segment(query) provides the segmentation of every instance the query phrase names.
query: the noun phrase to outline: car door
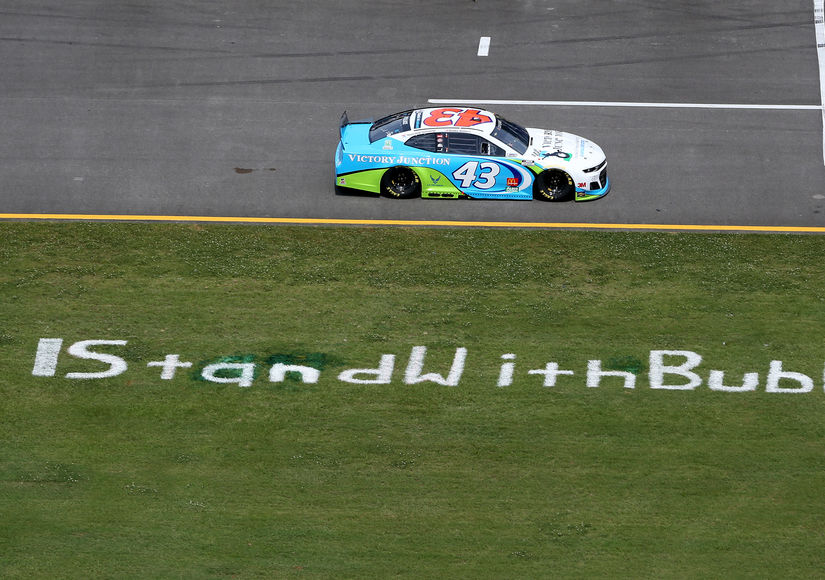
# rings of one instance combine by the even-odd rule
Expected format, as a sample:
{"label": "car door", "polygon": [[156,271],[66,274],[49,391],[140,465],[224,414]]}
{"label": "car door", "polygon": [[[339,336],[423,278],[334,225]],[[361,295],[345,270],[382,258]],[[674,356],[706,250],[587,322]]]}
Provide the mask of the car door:
{"label": "car door", "polygon": [[[506,158],[507,152],[504,148],[480,135],[467,132],[445,130],[429,132],[415,135],[405,142],[408,147],[430,152],[446,163],[437,165],[438,176],[430,174],[429,182],[426,177],[421,178],[432,192],[444,193],[450,190],[462,193],[473,198],[529,199],[532,195],[530,188],[532,181],[531,173],[512,160]],[[441,179],[441,175],[445,176],[451,185],[448,189],[436,182]],[[427,169],[437,169],[430,165]],[[426,191],[424,197],[431,196]]]}
{"label": "car door", "polygon": [[529,197],[521,184],[527,185],[531,182],[529,174],[521,168],[505,158],[506,153],[504,149],[479,135],[454,131],[444,133],[444,152],[450,154],[453,158],[450,165],[450,178],[456,187],[471,197],[482,198],[514,198]]}

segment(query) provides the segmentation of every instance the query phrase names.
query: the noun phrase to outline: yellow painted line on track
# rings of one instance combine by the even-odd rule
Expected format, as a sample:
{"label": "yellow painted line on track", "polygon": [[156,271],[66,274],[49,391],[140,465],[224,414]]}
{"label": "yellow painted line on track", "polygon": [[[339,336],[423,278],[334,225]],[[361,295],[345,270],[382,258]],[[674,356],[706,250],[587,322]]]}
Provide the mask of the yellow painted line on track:
{"label": "yellow painted line on track", "polygon": [[499,228],[572,229],[603,230],[651,230],[684,231],[741,232],[803,233],[818,233],[825,234],[825,226],[760,226],[738,225],[691,225],[669,224],[628,224],[569,222],[529,222],[475,221],[419,220],[376,219],[300,218],[191,216],[92,214],[57,214],[8,213],[0,215],[0,220],[58,220],[103,221],[199,222],[310,225],[408,226],[466,227]]}

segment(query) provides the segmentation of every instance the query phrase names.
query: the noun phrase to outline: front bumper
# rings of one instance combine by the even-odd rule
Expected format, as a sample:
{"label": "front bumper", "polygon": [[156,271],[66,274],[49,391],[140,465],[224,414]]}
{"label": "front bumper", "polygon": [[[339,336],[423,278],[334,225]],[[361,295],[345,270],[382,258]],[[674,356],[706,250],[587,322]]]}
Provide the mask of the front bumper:
{"label": "front bumper", "polygon": [[606,195],[610,190],[611,186],[610,181],[605,168],[600,176],[600,184],[602,186],[597,189],[590,189],[576,188],[575,201],[588,201],[600,198]]}

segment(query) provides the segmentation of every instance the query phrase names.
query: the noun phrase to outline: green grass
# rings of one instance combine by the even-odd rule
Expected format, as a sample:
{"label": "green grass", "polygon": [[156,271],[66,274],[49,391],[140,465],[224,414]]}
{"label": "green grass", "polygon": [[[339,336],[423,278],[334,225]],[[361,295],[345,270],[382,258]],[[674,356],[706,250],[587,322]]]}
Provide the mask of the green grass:
{"label": "green grass", "polygon": [[[548,578],[816,577],[822,574],[825,467],[825,282],[824,237],[462,230],[424,230],[6,222],[0,226],[0,571],[3,578]],[[692,391],[651,390],[647,374],[651,349],[698,352],[703,385]],[[127,340],[124,347],[97,347],[128,361],[128,371],[106,380],[71,380],[65,373],[104,370],[106,364],[68,356],[67,346],[85,339]],[[446,373],[458,346],[468,349],[467,364],[458,387],[403,383],[404,371],[412,346],[427,346],[426,372]],[[258,372],[251,388],[202,380],[200,369],[217,361],[256,362]],[[765,382],[771,360],[814,379],[815,389],[805,394],[766,393]],[[344,369],[377,367],[382,353],[397,356],[391,384],[357,385],[337,380]],[[39,338],[65,339],[55,377],[31,376]],[[272,362],[302,363],[322,370],[318,383],[268,382]],[[599,389],[584,386],[589,359],[638,374],[636,389],[624,389],[619,378],[604,378]],[[706,376],[716,368],[734,385],[746,371],[760,373],[756,392],[724,393],[709,390]],[[149,363],[172,352],[194,365],[167,381]],[[528,372],[552,361],[574,372],[549,389]],[[516,353],[513,385],[496,388],[502,353]]]}

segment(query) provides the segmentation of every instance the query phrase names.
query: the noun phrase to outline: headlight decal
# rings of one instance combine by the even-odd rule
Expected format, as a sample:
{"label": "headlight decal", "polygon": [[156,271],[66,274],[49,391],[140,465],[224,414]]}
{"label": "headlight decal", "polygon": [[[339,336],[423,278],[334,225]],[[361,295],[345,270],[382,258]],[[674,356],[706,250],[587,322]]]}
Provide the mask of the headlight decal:
{"label": "headlight decal", "polygon": [[586,173],[591,173],[597,171],[603,167],[606,163],[606,159],[603,161],[598,165],[584,170],[583,172]]}

